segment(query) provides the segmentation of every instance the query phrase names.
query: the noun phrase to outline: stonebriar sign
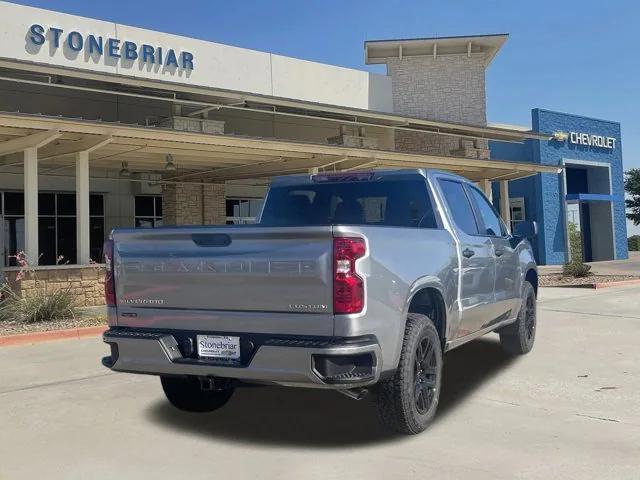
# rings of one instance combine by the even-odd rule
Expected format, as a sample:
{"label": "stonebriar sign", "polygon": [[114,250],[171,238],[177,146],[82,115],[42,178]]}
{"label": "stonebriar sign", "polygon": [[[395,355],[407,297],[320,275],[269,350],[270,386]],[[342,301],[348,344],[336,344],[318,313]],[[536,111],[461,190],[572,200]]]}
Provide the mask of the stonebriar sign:
{"label": "stonebriar sign", "polygon": [[139,61],[153,65],[157,64],[169,68],[173,67],[188,70],[194,70],[194,55],[187,51],[177,51],[172,48],[151,45],[143,43],[139,45],[132,41],[89,34],[84,35],[77,31],[66,32],[61,28],[50,26],[46,28],[39,24],[32,24],[27,35],[28,40],[35,46],[41,46],[48,43],[50,48],[57,49],[61,47],[66,48],[73,52],[86,52],[90,56],[100,57],[104,55],[113,59],[122,59],[126,61]]}

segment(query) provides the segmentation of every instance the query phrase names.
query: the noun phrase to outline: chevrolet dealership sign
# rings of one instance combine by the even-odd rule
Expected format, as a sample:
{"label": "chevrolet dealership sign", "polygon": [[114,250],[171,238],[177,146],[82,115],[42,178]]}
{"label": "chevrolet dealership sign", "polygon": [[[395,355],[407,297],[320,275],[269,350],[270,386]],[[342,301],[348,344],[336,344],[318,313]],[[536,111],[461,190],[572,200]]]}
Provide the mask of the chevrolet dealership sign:
{"label": "chevrolet dealership sign", "polygon": [[612,150],[615,149],[616,139],[615,137],[607,137],[600,135],[591,134],[579,132],[569,132],[569,141],[570,143],[579,145],[603,148]]}

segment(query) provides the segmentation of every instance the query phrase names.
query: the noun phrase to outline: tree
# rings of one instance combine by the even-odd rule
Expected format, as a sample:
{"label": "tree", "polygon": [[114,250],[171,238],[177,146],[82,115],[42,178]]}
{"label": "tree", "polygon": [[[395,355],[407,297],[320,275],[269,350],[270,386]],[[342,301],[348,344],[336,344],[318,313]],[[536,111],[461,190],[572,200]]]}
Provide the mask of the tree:
{"label": "tree", "polygon": [[633,221],[634,225],[640,225],[640,168],[629,169],[625,174],[624,186],[627,193],[631,198],[630,198],[625,201],[627,209],[628,209],[627,218]]}

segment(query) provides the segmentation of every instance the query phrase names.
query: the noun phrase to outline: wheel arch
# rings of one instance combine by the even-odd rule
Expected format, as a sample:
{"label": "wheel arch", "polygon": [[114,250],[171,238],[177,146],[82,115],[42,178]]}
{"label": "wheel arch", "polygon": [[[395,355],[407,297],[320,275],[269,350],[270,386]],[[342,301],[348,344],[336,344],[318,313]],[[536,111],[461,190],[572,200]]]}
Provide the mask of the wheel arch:
{"label": "wheel arch", "polygon": [[420,285],[413,289],[407,303],[406,314],[411,313],[417,313],[425,315],[431,319],[438,332],[444,352],[447,338],[447,307],[441,287],[436,283],[428,282]]}
{"label": "wheel arch", "polygon": [[537,299],[538,294],[538,290],[539,282],[538,273],[535,267],[529,266],[526,271],[525,277],[525,281],[527,281],[532,284]]}

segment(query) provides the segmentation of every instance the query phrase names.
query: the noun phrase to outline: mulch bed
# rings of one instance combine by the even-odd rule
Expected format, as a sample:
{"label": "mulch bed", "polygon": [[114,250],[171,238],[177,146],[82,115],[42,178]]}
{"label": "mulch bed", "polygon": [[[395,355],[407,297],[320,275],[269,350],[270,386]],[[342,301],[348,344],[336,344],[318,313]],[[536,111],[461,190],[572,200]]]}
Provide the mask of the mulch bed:
{"label": "mulch bed", "polygon": [[30,323],[8,322],[0,322],[0,336],[40,332],[55,330],[70,329],[106,325],[106,318],[102,317],[81,317],[74,319],[60,320],[56,320],[41,322]]}
{"label": "mulch bed", "polygon": [[640,276],[626,275],[591,275],[584,277],[576,278],[569,276],[564,276],[561,274],[551,274],[547,275],[541,275],[539,278],[539,286],[544,287],[569,287],[574,286],[578,287],[591,286],[595,284],[608,283],[612,283],[633,280],[640,280]]}

